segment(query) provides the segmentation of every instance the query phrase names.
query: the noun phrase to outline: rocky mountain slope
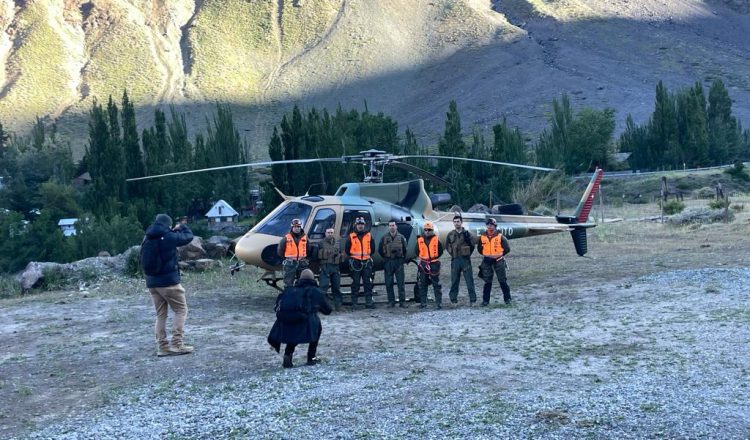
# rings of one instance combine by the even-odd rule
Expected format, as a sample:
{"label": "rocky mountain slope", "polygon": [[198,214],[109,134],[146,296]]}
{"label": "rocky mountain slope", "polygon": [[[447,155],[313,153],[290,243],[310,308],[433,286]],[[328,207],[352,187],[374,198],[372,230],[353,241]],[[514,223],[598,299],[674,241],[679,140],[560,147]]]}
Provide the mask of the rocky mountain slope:
{"label": "rocky mountain slope", "polygon": [[0,60],[6,68],[0,73],[0,121],[7,128],[22,134],[38,116],[56,125],[61,136],[70,139],[79,155],[87,140],[87,113],[94,98],[105,102],[110,94],[119,102],[124,87],[136,103],[140,125],[152,125],[153,107],[171,105],[185,114],[192,129],[203,129],[215,101],[231,103],[237,124],[260,158],[264,156],[271,128],[292,105],[355,108],[384,112],[415,131],[425,143],[433,142],[441,130],[448,101],[456,99],[465,126],[489,127],[504,116],[531,134],[544,126],[551,98],[568,91],[576,106],[614,107],[621,127],[628,112],[640,123],[646,121],[653,107],[654,86],[661,79],[672,90],[701,81],[724,80],[734,101],[734,111],[747,127],[750,123],[750,3],[744,0],[379,0],[0,0]]}

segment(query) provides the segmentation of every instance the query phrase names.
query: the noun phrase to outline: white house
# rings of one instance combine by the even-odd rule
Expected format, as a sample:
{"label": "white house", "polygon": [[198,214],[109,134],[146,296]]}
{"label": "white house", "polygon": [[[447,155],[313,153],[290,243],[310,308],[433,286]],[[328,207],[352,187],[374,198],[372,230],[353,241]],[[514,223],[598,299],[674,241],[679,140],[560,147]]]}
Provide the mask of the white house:
{"label": "white house", "polygon": [[77,231],[76,232],[75,224],[79,220],[76,218],[66,218],[58,220],[58,225],[63,233],[65,237],[76,235]]}
{"label": "white house", "polygon": [[220,200],[204,215],[209,218],[209,227],[215,227],[220,226],[224,223],[236,223],[238,220],[238,212],[233,209],[228,203],[223,200]]}

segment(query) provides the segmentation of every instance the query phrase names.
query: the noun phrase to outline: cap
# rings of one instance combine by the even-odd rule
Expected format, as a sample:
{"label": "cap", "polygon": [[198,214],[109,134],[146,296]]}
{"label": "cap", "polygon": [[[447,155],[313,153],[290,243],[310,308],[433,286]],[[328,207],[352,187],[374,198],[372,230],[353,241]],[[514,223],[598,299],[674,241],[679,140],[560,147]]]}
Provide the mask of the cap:
{"label": "cap", "polygon": [[158,214],[155,219],[155,222],[163,225],[169,228],[171,228],[173,223],[172,218],[166,214]]}
{"label": "cap", "polygon": [[300,219],[293,219],[291,222],[291,227],[298,226],[302,226]]}
{"label": "cap", "polygon": [[314,273],[309,269],[304,269],[300,274],[300,279],[313,280],[314,278]]}
{"label": "cap", "polygon": [[357,217],[355,221],[355,224],[366,224],[364,217]]}
{"label": "cap", "polygon": [[423,228],[423,229],[427,230],[428,229],[433,230],[434,228],[434,226],[432,222],[428,221],[424,223]]}
{"label": "cap", "polygon": [[488,218],[486,221],[486,225],[491,225],[496,226],[497,224],[496,220],[493,218]]}

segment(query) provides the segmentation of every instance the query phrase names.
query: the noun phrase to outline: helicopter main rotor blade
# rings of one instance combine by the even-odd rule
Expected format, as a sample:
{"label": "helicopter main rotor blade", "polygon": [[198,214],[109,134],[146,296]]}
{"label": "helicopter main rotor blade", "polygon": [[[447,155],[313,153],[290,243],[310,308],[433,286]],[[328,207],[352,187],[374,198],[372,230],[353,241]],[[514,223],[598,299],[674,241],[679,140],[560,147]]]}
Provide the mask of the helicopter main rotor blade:
{"label": "helicopter main rotor blade", "polygon": [[285,160],[247,163],[243,164],[231,165],[192,170],[176,172],[140,177],[126,179],[126,181],[135,181],[180,175],[197,173],[211,171],[223,170],[247,167],[255,168],[260,167],[266,167],[276,165],[299,163],[328,162],[341,162],[343,158],[311,158],[309,159],[305,159]]}
{"label": "helicopter main rotor blade", "polygon": [[434,174],[413,165],[402,162],[397,161],[389,161],[388,164],[405,170],[438,184],[445,185],[443,186],[451,187],[452,185],[450,182]]}
{"label": "helicopter main rotor blade", "polygon": [[473,162],[507,166],[528,169],[542,171],[560,171],[557,169],[526,165],[511,163],[487,160],[459,157],[441,156],[419,155],[403,155],[399,156],[392,156],[391,159],[397,160],[409,158],[438,159],[460,160],[465,161]]}

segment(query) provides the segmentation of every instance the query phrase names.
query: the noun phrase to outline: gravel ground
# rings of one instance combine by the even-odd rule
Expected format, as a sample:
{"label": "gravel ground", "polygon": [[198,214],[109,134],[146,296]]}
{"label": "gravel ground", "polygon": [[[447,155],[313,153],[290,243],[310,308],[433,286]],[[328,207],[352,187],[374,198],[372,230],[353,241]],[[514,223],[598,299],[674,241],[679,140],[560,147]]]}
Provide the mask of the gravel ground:
{"label": "gravel ground", "polygon": [[[283,370],[276,352],[249,352],[242,360],[247,365],[216,381],[209,369],[182,368],[190,356],[162,359],[151,366],[162,368],[160,380],[144,383],[138,380],[114,390],[102,405],[49,421],[22,436],[31,439],[282,438],[750,438],[750,306],[750,269],[734,268],[665,271],[631,280],[555,291],[546,286],[528,286],[516,290],[514,305],[468,308],[403,312],[383,309],[348,312],[323,318],[324,331],[319,352],[324,361],[321,365]],[[251,326],[257,344],[269,326]]]}

